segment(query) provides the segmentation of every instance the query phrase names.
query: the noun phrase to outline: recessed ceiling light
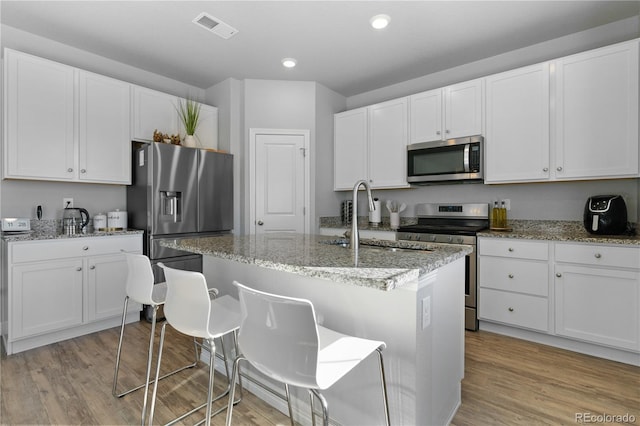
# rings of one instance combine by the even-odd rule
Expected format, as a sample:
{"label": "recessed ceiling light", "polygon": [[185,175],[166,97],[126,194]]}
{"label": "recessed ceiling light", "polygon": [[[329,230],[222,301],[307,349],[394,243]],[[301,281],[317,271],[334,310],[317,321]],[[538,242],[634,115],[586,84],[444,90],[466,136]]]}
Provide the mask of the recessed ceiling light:
{"label": "recessed ceiling light", "polygon": [[385,14],[381,14],[374,16],[370,19],[370,23],[373,28],[376,29],[381,29],[385,28],[389,24],[390,20],[389,16]]}
{"label": "recessed ceiling light", "polygon": [[296,59],[292,58],[283,58],[282,61],[282,65],[287,68],[291,68],[295,67],[297,63]]}

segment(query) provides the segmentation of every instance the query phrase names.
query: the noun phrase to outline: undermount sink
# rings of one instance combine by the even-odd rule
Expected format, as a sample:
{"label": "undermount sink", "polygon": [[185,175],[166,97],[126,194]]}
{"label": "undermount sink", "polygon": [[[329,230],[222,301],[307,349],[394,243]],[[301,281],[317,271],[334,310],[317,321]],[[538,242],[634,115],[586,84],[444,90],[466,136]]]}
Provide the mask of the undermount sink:
{"label": "undermount sink", "polygon": [[[360,249],[368,251],[389,252],[398,252],[396,253],[405,252],[430,252],[431,250],[424,248],[406,248],[400,247],[384,246],[376,244],[370,244],[365,241],[360,241]],[[349,240],[344,239],[335,240],[321,241],[320,243],[329,245],[333,245],[338,246],[344,248],[350,248]]]}

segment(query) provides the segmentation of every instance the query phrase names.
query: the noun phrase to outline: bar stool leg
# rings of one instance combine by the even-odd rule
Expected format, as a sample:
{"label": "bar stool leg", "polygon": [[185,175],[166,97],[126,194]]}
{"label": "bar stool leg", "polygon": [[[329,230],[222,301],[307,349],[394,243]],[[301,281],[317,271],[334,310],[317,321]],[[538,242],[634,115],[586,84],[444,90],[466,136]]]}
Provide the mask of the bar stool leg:
{"label": "bar stool leg", "polygon": [[382,348],[377,349],[378,354],[381,379],[383,395],[384,405],[385,418],[387,426],[390,426],[390,419],[388,402],[388,398],[386,382],[385,375],[383,358],[382,353]]}
{"label": "bar stool leg", "polygon": [[124,304],[120,334],[117,352],[113,383],[112,394],[115,397],[119,397],[125,394],[118,395],[116,390],[117,386],[118,375],[119,369],[122,346],[123,340],[128,302],[129,297],[125,296],[124,300]]}

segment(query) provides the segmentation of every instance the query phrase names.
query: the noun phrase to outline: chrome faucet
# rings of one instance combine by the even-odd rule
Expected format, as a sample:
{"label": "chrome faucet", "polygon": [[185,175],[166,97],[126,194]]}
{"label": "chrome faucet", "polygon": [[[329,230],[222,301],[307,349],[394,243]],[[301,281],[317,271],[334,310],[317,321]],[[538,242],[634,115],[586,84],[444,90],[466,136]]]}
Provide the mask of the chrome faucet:
{"label": "chrome faucet", "polygon": [[363,185],[367,192],[369,207],[369,211],[374,211],[375,207],[371,192],[370,186],[366,180],[358,180],[353,187],[352,218],[352,228],[350,244],[354,257],[354,266],[358,267],[359,238],[357,205],[358,197],[358,191],[360,186]]}

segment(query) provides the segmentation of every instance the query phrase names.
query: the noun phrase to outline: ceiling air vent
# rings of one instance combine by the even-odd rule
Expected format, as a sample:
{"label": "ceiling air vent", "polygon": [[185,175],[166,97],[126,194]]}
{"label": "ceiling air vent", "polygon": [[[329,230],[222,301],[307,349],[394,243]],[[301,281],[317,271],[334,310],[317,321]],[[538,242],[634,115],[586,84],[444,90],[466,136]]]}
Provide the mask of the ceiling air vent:
{"label": "ceiling air vent", "polygon": [[219,36],[224,39],[228,39],[234,35],[239,31],[219,19],[205,12],[201,12],[193,21],[194,23],[211,32]]}

